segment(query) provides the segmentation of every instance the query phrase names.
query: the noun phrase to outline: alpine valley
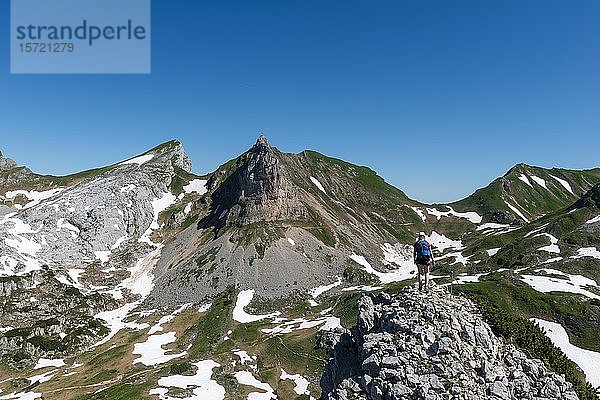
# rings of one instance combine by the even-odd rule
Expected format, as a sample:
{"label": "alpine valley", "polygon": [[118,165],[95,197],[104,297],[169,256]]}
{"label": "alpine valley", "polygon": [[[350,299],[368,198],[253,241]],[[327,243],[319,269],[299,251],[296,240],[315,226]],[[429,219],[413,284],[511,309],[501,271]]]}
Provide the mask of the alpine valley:
{"label": "alpine valley", "polygon": [[[600,377],[600,170],[547,169],[520,164],[463,200],[448,204],[423,204],[411,199],[369,169],[311,151],[289,154],[277,150],[261,135],[249,150],[203,177],[191,173],[191,163],[179,141],[167,142],[129,160],[67,176],[39,175],[0,154],[0,400],[147,399],[251,400],[326,399],[396,400],[401,399],[597,399]],[[411,247],[419,230],[427,232],[436,260],[431,291],[418,292]]]}

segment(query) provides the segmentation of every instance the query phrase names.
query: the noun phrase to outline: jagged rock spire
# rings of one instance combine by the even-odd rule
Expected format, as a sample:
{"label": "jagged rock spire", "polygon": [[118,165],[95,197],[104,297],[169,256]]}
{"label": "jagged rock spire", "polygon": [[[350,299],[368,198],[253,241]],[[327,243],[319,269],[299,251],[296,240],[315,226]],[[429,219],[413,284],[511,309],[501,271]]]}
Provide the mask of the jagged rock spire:
{"label": "jagged rock spire", "polygon": [[5,169],[10,169],[16,167],[17,165],[15,161],[9,158],[5,158],[0,150],[0,170]]}
{"label": "jagged rock spire", "polygon": [[266,136],[261,132],[261,133],[257,140],[252,149],[262,149],[269,148],[271,147]]}

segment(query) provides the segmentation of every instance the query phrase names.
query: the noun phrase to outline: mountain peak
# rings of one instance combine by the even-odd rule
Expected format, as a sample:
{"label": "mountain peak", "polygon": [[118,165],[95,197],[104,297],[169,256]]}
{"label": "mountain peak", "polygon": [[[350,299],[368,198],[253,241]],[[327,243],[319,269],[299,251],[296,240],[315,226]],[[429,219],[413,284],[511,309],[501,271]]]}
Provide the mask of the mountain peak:
{"label": "mountain peak", "polygon": [[261,133],[258,138],[256,142],[252,148],[252,150],[259,149],[267,149],[271,147],[267,138],[263,133]]}
{"label": "mountain peak", "polygon": [[13,160],[9,158],[5,158],[3,155],[1,151],[0,152],[0,170],[6,170],[11,169],[17,166],[16,162]]}

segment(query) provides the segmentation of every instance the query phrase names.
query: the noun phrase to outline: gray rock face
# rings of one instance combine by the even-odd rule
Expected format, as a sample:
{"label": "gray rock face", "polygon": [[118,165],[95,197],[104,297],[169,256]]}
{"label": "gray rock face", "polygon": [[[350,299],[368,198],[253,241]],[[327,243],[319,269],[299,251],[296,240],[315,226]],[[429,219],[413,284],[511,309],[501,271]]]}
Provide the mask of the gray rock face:
{"label": "gray rock face", "polygon": [[[261,221],[290,220],[305,219],[309,213],[300,199],[298,189],[292,181],[290,174],[281,161],[277,150],[270,146],[265,136],[261,135],[253,147],[243,156],[238,159],[236,169],[228,176],[224,178],[215,173],[208,183],[208,187],[216,189],[212,197],[213,205],[221,210],[228,210],[227,223],[238,227]],[[207,223],[218,224],[218,221],[210,220]]]}
{"label": "gray rock face", "polygon": [[[415,288],[409,287],[396,297],[363,295],[358,303],[359,313],[357,325],[344,343],[337,341],[331,352],[331,359],[322,378],[323,399],[334,400],[354,398],[372,400],[413,399],[541,399],[577,399],[572,387],[562,376],[549,372],[541,361],[528,359],[524,353],[494,335],[489,326],[482,320],[473,304],[464,298],[451,295],[441,288],[435,288],[426,295],[420,293]],[[359,366],[358,370],[340,368],[342,353],[346,361]],[[405,323],[389,324],[391,318]]]}
{"label": "gray rock face", "polygon": [[11,169],[17,166],[16,162],[13,160],[9,158],[4,157],[1,151],[0,152],[0,170],[4,170]]}

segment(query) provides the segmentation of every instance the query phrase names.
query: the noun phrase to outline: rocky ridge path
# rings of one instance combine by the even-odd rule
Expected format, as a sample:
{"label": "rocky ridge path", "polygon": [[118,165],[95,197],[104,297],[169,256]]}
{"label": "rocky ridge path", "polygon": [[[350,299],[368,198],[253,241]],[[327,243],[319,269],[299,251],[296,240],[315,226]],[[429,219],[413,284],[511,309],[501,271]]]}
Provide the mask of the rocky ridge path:
{"label": "rocky ridge path", "polygon": [[322,339],[330,348],[332,357],[322,378],[323,400],[345,400],[456,399],[564,399],[573,400],[579,398],[564,377],[548,371],[542,361],[528,358],[525,353],[495,335],[470,301],[462,297],[452,295],[441,287],[434,287],[428,294],[420,293],[415,287],[407,287],[398,295],[393,296],[383,293],[376,296],[363,294],[358,303],[359,314],[357,324],[351,331],[335,331]]}

